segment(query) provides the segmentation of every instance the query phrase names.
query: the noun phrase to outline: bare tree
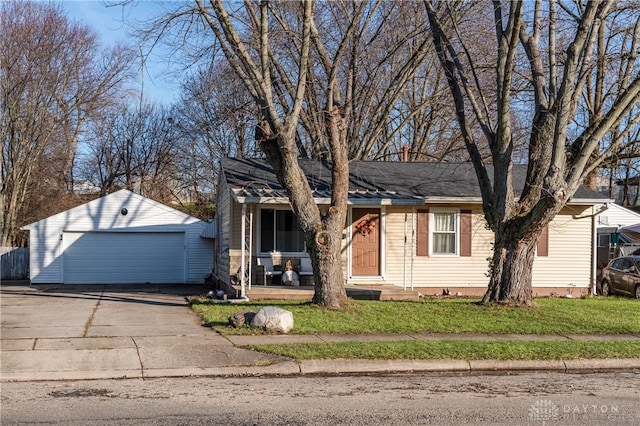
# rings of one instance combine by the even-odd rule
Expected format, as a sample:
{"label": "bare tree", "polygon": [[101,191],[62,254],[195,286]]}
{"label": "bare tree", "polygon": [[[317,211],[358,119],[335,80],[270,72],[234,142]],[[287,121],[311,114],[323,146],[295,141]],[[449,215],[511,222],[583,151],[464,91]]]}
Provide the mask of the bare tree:
{"label": "bare tree", "polygon": [[100,187],[102,196],[122,187],[158,201],[175,203],[181,199],[178,181],[177,164],[176,160],[179,156],[179,148],[177,143],[179,135],[169,120],[170,114],[167,109],[146,103],[142,108],[122,105],[118,108],[111,108],[111,114],[104,114],[101,120],[94,120],[90,140],[87,147],[90,154],[83,158],[82,177],[90,180]]}
{"label": "bare tree", "polygon": [[222,157],[231,156],[241,158],[258,156],[261,152],[253,138],[256,112],[256,107],[248,91],[225,62],[220,61],[207,67],[203,67],[187,77],[182,86],[182,96],[178,103],[174,105],[170,121],[180,136],[180,160],[181,179],[183,187],[198,199],[204,200],[214,195],[218,174],[218,166]]}
{"label": "bare tree", "polygon": [[[606,103],[600,103],[601,111],[585,121],[581,113],[588,77],[592,72],[608,74],[608,69],[598,71],[599,64],[594,53],[601,27],[606,34],[612,29],[615,14],[611,13],[618,3],[599,1],[577,1],[570,4],[554,0],[531,3],[494,1],[490,8],[476,12],[493,18],[494,44],[493,67],[482,67],[488,56],[478,57],[471,47],[478,33],[467,30],[457,18],[462,8],[483,6],[476,4],[424,0],[434,41],[452,95],[462,136],[476,171],[482,194],[485,219],[495,234],[489,288],[483,299],[483,303],[532,304],[531,273],[537,239],[543,229],[566,204],[591,171],[595,169],[619,142],[614,137],[607,149],[594,156],[599,143],[613,132],[628,132],[635,124],[629,115],[640,99],[637,53],[630,50],[634,43],[610,43],[607,53],[616,56],[629,70],[628,79],[616,82]],[[528,170],[524,187],[518,194],[513,184],[514,141],[512,111],[519,109],[524,101],[533,112],[529,126]],[[638,9],[629,8],[624,19],[633,26],[639,19]],[[481,76],[492,69],[494,83],[490,85]],[[519,90],[524,76],[531,97]],[[492,156],[486,162],[481,153],[482,149],[488,149]]]}
{"label": "bare tree", "polygon": [[314,267],[315,289],[314,302],[330,308],[339,308],[346,300],[340,257],[341,241],[340,236],[346,219],[348,180],[348,165],[344,140],[340,134],[343,130],[342,119],[339,110],[330,103],[327,116],[327,122],[332,136],[329,143],[333,163],[332,172],[333,181],[331,203],[326,214],[322,214],[314,201],[311,189],[298,162],[298,150],[296,144],[296,132],[302,108],[310,63],[311,33],[314,4],[311,0],[304,2],[299,10],[293,10],[301,16],[296,27],[292,29],[291,52],[296,52],[290,63],[298,65],[285,76],[295,87],[294,96],[276,101],[278,95],[274,93],[273,66],[278,63],[270,45],[270,3],[262,1],[255,11],[249,2],[245,10],[254,18],[254,39],[243,40],[236,28],[234,20],[220,1],[212,0],[208,6],[201,0],[196,0],[201,17],[215,35],[227,59],[250,93],[260,111],[262,118],[256,130],[256,138],[280,181],[287,191],[300,225],[306,235],[307,245]]}
{"label": "bare tree", "polygon": [[[346,299],[340,258],[341,238],[347,213],[349,159],[384,158],[376,153],[382,149],[388,153],[397,148],[400,131],[429,106],[424,97],[412,105],[417,111],[410,111],[404,104],[403,95],[416,78],[425,77],[436,68],[425,64],[433,48],[426,34],[424,12],[419,2],[364,2],[342,1],[316,3],[312,1],[292,2],[247,1],[243,3],[225,3],[221,0],[196,0],[196,9],[183,5],[157,20],[146,30],[146,36],[156,41],[160,38],[195,61],[208,60],[215,63],[221,53],[250,96],[257,115],[256,140],[289,196],[293,210],[305,235],[314,270],[315,288],[314,302],[332,308],[340,307]],[[322,211],[314,203],[312,192],[298,163],[298,156],[328,159],[332,166],[332,200],[328,210]]]}
{"label": "bare tree", "polygon": [[[96,34],[86,27],[69,21],[58,6],[33,2],[10,1],[0,4],[0,36],[3,41],[0,48],[1,109],[0,137],[3,143],[0,199],[1,221],[1,245],[11,245],[16,241],[18,228],[29,215],[36,172],[40,183],[47,182],[50,188],[71,187],[71,172],[79,138],[88,116],[109,97],[114,96],[116,88],[126,76],[127,49],[118,49],[108,53],[104,60],[98,60]],[[52,171],[49,176],[41,176],[44,170]]]}

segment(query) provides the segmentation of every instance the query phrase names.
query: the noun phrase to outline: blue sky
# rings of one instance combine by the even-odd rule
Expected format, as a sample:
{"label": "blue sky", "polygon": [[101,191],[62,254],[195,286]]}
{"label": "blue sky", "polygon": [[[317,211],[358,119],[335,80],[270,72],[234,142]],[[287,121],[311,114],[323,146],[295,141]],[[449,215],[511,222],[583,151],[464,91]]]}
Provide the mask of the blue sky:
{"label": "blue sky", "polygon": [[[131,29],[135,24],[152,18],[163,11],[163,3],[152,1],[135,1],[132,5],[123,7],[119,6],[107,7],[103,0],[65,0],[60,2],[70,19],[84,23],[97,31],[103,46],[112,46],[117,43],[124,43],[136,46],[136,40],[131,34]],[[156,48],[152,54],[145,63],[144,86],[145,97],[152,101],[168,104],[175,100],[178,95],[180,81],[170,72],[178,70],[177,66],[167,59],[168,55],[163,56],[162,48]],[[137,90],[142,86],[142,76],[138,75]],[[140,63],[136,68],[140,70]]]}

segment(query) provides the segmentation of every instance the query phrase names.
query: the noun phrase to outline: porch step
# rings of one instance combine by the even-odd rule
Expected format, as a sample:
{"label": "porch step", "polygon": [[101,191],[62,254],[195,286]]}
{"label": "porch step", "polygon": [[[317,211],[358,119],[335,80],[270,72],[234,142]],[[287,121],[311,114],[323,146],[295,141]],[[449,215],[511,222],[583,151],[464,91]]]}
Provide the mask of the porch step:
{"label": "porch step", "polygon": [[[311,286],[289,287],[283,286],[257,286],[255,285],[250,288],[245,289],[247,297],[251,300],[312,300],[314,293],[314,288]],[[238,294],[240,294],[240,286],[234,286]]]}
{"label": "porch step", "polygon": [[[363,300],[402,301],[419,301],[419,293],[411,290],[404,290],[399,287],[387,284],[383,285],[377,284],[372,286],[358,285],[350,285],[346,287],[347,296],[354,299]],[[312,300],[314,293],[314,288],[311,286],[289,287],[281,286],[252,286],[252,289],[246,289],[246,296],[251,300]],[[234,285],[239,294],[240,288]]]}

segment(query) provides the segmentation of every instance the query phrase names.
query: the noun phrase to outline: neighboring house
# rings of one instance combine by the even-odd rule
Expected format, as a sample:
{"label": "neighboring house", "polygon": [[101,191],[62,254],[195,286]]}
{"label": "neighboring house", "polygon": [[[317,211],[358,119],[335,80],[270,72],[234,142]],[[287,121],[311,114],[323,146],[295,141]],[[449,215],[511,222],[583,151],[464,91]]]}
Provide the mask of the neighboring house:
{"label": "neighboring house", "polygon": [[100,193],[101,188],[95,185],[89,180],[82,181],[73,183],[73,193],[80,195],[91,195]]}
{"label": "neighboring house", "polygon": [[601,228],[618,228],[633,225],[640,223],[640,213],[638,213],[629,209],[613,203],[609,203],[606,208],[602,213],[598,215],[597,222],[597,227],[600,231]]}
{"label": "neighboring house", "polygon": [[204,277],[213,268],[213,239],[200,237],[202,233],[207,231],[208,223],[164,205],[126,190],[121,190],[111,194],[23,227],[30,232],[30,279],[33,284],[52,283],[77,284],[124,284],[203,283]]}
{"label": "neighboring house", "polygon": [[[472,164],[389,162],[354,162],[350,163],[349,211],[343,239],[342,262],[346,284],[389,284],[431,295],[441,294],[443,289],[468,295],[482,295],[488,286],[487,272],[493,238],[492,232],[487,229],[482,210],[482,200]],[[244,262],[252,285],[262,281],[253,271],[261,264],[282,266],[285,259],[307,259],[305,241],[290,207],[286,192],[278,182],[271,168],[264,159],[227,159],[222,160],[217,202],[217,270],[219,278],[228,283]],[[533,286],[535,295],[551,294],[586,293],[594,286],[596,273],[594,260],[596,215],[609,200],[596,192],[582,187],[544,231],[538,244],[533,270]],[[331,167],[327,162],[300,160],[318,205],[326,209],[330,202]],[[521,188],[527,166],[514,166],[514,179],[516,186]]]}
{"label": "neighboring house", "polygon": [[598,243],[597,254],[597,265],[599,270],[606,265],[608,261],[619,255],[627,254],[638,248],[637,244],[630,244],[620,237],[618,231],[622,228],[640,224],[640,214],[627,208],[611,203],[607,207],[597,218],[597,239]]}

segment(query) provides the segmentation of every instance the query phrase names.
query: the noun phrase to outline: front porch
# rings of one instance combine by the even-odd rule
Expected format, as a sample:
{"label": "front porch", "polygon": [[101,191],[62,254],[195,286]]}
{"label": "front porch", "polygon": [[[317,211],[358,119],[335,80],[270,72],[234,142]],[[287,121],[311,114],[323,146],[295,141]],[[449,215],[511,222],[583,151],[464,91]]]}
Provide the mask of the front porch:
{"label": "front porch", "polygon": [[[398,301],[419,301],[420,297],[418,292],[410,290],[404,290],[400,287],[387,284],[360,284],[356,285],[346,285],[347,296],[354,299],[365,300]],[[310,301],[313,297],[314,291],[314,286],[307,286],[291,287],[274,285],[276,286],[253,286],[245,288],[246,296],[251,300],[306,300]],[[241,290],[240,286],[233,286],[239,296]]]}

